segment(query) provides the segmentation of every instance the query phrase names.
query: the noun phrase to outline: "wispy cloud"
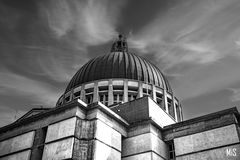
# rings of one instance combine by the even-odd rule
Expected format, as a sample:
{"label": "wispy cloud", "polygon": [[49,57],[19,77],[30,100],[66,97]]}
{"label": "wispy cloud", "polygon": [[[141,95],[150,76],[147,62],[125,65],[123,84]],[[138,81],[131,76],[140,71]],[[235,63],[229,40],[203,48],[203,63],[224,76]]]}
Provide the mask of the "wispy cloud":
{"label": "wispy cloud", "polygon": [[[40,104],[53,106],[75,72],[92,57],[102,53],[102,48],[109,41],[116,36],[118,30],[133,30],[132,34],[128,37],[129,47],[136,49],[145,57],[159,66],[170,78],[171,84],[180,100],[189,100],[208,93],[230,88],[240,82],[240,75],[239,71],[240,65],[240,26],[240,5],[239,0],[189,0],[155,1],[149,2],[149,6],[161,3],[161,7],[146,7],[156,9],[143,12],[145,3],[136,4],[125,0],[118,1],[106,0],[55,0],[44,1],[32,0],[27,3],[16,1],[0,1],[0,96],[0,109],[2,113],[6,113],[6,120],[13,115],[15,109],[23,111],[31,109],[25,105]],[[233,90],[234,95],[238,95],[238,90]],[[94,49],[100,53],[89,52]],[[238,99],[234,96],[233,100]],[[7,107],[9,110],[2,109]],[[129,6],[124,8],[125,4]]]}
{"label": "wispy cloud", "polygon": [[231,101],[234,102],[239,102],[240,100],[240,88],[229,88],[230,91],[232,91]]}
{"label": "wispy cloud", "polygon": [[0,115],[1,119],[0,123],[0,127],[4,126],[13,122],[19,118],[27,112],[25,111],[14,109],[12,109],[8,107],[2,107],[1,105],[0,110]]}
{"label": "wispy cloud", "polygon": [[61,0],[56,2],[52,0],[45,3],[41,3],[41,12],[44,17],[47,18],[49,26],[54,32],[58,38],[65,38],[69,35],[73,35],[76,36],[75,39],[78,43],[77,45],[96,45],[104,43],[111,39],[117,34],[116,30],[116,26],[119,21],[119,12],[121,8],[125,2],[123,1],[115,1],[113,2],[109,0],[105,0],[101,1],[97,0]]}
{"label": "wispy cloud", "polygon": [[199,1],[189,0],[181,0],[168,6],[167,11],[163,13],[161,12],[156,17],[154,21],[144,27],[139,31],[131,35],[129,40],[132,46],[138,50],[142,55],[147,57],[150,55],[151,60],[155,62],[167,75],[173,76],[178,75],[172,79],[171,83],[181,99],[186,99],[195,97],[231,86],[231,85],[240,81],[239,70],[239,63],[240,59],[239,55],[240,17],[240,4],[238,0],[221,0],[217,1],[213,0],[203,0]]}
{"label": "wispy cloud", "polygon": [[236,51],[235,40],[239,37],[240,31],[240,18],[235,14],[239,13],[240,5],[237,0],[231,0],[227,1],[223,0],[215,1],[208,0],[198,1],[187,0],[181,1],[168,8],[170,9],[164,14],[161,13],[153,22],[145,26],[142,30],[131,37],[130,41],[132,45],[144,54],[149,53],[155,53],[158,60],[167,61],[166,65],[163,67],[169,68],[179,64],[188,62],[189,63],[208,64],[216,61],[230,54],[234,54],[235,49]]}
{"label": "wispy cloud", "polygon": [[51,0],[49,1],[39,2],[39,13],[46,24],[51,31],[52,35],[51,35],[61,46],[54,47],[54,46],[48,47],[50,46],[45,47],[46,54],[46,58],[39,57],[38,62],[37,62],[43,72],[56,81],[64,82],[68,82],[78,68],[89,60],[90,56],[87,49],[90,46],[103,44],[107,42],[117,35],[116,27],[119,22],[120,16],[120,10],[124,5],[126,1],[116,1],[104,0],[100,1],[96,0],[63,0],[57,1]]}
{"label": "wispy cloud", "polygon": [[12,122],[21,116],[33,107],[37,107],[41,106],[46,107],[54,107],[57,100],[60,95],[59,90],[55,87],[47,83],[41,82],[42,81],[33,80],[18,74],[10,72],[11,71],[5,70],[6,71],[1,70],[0,75],[1,79],[0,80],[0,115],[1,119],[0,126],[2,126]]}
{"label": "wispy cloud", "polygon": [[[1,31],[1,34],[6,34],[7,39],[3,36],[0,37],[1,57],[0,61],[2,66],[7,65],[12,69],[16,70],[25,76],[29,76],[30,73],[32,77],[41,75],[52,82],[63,83],[67,83],[79,67],[87,62],[91,56],[88,52],[88,47],[92,45],[97,45],[105,43],[117,35],[116,27],[119,22],[121,9],[124,5],[125,1],[117,1],[104,0],[100,1],[94,0],[61,0],[57,1],[52,0],[48,1],[36,1],[37,6],[30,6],[36,10],[29,15],[25,15],[25,12],[20,10],[16,10],[8,4],[1,4],[2,11],[0,17],[0,23],[5,24],[2,26],[6,31]],[[10,16],[10,20],[5,18],[6,14]],[[17,56],[18,58],[18,63],[15,63]]]}
{"label": "wispy cloud", "polygon": [[0,80],[0,87],[1,89],[0,94],[7,94],[5,93],[14,94],[24,95],[28,97],[30,98],[28,99],[33,99],[38,103],[49,106],[53,106],[56,102],[57,98],[59,95],[56,91],[57,90],[55,87],[45,83],[29,79],[29,78],[9,72],[1,72],[0,75],[1,79]]}
{"label": "wispy cloud", "polygon": [[239,58],[233,57],[226,57],[220,61],[216,63],[214,63],[208,66],[199,66],[186,72],[181,76],[178,77],[173,81],[174,87],[178,94],[182,99],[187,99],[199,96],[205,94],[209,93],[214,92],[228,88],[240,82],[240,74],[239,69],[240,67]]}
{"label": "wispy cloud", "polygon": [[8,122],[12,121],[11,117],[15,114],[14,111],[17,110],[22,113],[37,105],[53,107],[73,75],[80,67],[90,59],[92,55],[88,53],[88,47],[91,46],[104,44],[117,35],[116,29],[120,19],[120,12],[126,1],[96,0],[62,0],[56,1],[52,0],[46,1],[41,1],[33,0],[28,3],[15,1],[7,2],[0,2],[0,75],[0,112],[5,114],[4,118],[0,115],[1,118]]}

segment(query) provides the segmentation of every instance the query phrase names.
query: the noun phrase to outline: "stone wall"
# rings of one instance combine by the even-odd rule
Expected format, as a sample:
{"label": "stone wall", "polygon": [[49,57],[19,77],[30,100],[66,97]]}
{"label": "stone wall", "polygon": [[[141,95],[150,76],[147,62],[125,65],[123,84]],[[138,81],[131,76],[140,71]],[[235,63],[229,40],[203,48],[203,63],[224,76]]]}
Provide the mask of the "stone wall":
{"label": "stone wall", "polygon": [[151,119],[160,126],[163,127],[172,124],[176,123],[176,121],[165,111],[155,102],[149,97],[144,97],[137,100],[122,104],[111,109],[125,119],[131,124],[141,121],[149,119]]}
{"label": "stone wall", "polygon": [[[88,160],[121,160],[122,143],[121,145],[122,136],[127,136],[126,128],[121,123],[127,123],[113,112],[111,113],[102,106],[97,103],[87,107],[79,107],[77,104],[68,108],[57,108],[53,113],[52,111],[44,116],[32,121],[32,117],[26,118],[30,120],[25,125],[21,125],[5,131],[0,134],[0,159],[9,160],[61,160],[59,159]],[[57,111],[61,109],[61,113]]]}
{"label": "stone wall", "polygon": [[68,139],[61,140],[47,144],[44,146],[43,159],[46,160],[54,160],[65,159],[72,158],[73,147],[74,139],[74,138],[70,137],[72,138],[66,138]]}
{"label": "stone wall", "polygon": [[181,137],[174,139],[175,150],[176,156],[190,153],[213,148],[222,146],[234,144],[239,142],[239,137],[238,137],[235,125],[231,125],[215,129],[207,131],[189,135],[182,137]]}
{"label": "stone wall", "polygon": [[[238,133],[235,124],[231,124],[233,125],[230,125],[214,129],[198,133],[176,138],[174,139],[175,151],[177,159],[181,160],[184,159],[219,159],[223,160],[231,158],[235,159],[240,158],[240,149]],[[236,156],[235,153],[227,153],[229,152],[236,152]]]}
{"label": "stone wall", "polygon": [[95,160],[121,160],[121,152],[122,148],[121,143],[122,134],[120,132],[124,133],[126,132],[123,126],[121,125],[115,120],[104,113],[100,110],[94,107],[88,111],[86,115],[86,119],[75,117],[54,123],[48,126],[48,128],[43,155],[43,159],[50,160],[65,159],[70,158],[76,160],[94,159]]}
{"label": "stone wall", "polygon": [[[28,154],[29,156],[28,152],[23,152],[21,153],[21,151],[24,151],[31,148],[33,144],[34,136],[35,131],[31,131],[33,132],[30,132],[14,137],[0,142],[0,157],[4,157],[7,158],[4,156],[11,154],[19,152],[17,156],[16,154],[15,157],[19,157],[20,160],[22,156],[28,159],[27,157],[29,157]],[[8,157],[10,157],[9,155]],[[13,155],[12,157],[14,157]]]}
{"label": "stone wall", "polygon": [[190,154],[182,156],[176,158],[176,160],[239,160],[240,158],[240,145],[238,144],[236,145],[232,145],[224,147],[212,149],[210,150],[206,150],[201,152],[193,153],[195,154]]}
{"label": "stone wall", "polygon": [[30,149],[28,150],[16,153],[11,155],[5,156],[1,158],[0,159],[3,160],[29,160],[30,158],[31,150]]}
{"label": "stone wall", "polygon": [[162,140],[162,136],[161,133],[158,128],[154,127],[151,123],[151,121],[148,121],[140,123],[139,124],[128,129],[128,137],[123,139],[122,144],[122,160],[164,160],[168,159],[168,148],[166,143]]}

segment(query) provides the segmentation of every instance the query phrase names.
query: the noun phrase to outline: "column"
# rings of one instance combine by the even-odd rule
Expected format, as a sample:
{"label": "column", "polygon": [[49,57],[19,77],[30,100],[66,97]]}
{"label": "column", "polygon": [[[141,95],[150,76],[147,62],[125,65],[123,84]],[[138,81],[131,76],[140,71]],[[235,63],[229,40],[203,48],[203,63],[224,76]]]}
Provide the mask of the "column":
{"label": "column", "polygon": [[113,88],[112,79],[110,79],[109,82],[108,87],[109,85],[108,90],[108,105],[112,105],[113,103]]}
{"label": "column", "polygon": [[128,101],[128,81],[126,80],[124,80],[124,88],[123,101],[126,102]]}
{"label": "column", "polygon": [[142,97],[143,97],[143,86],[142,82],[139,82],[139,87],[138,94],[137,98]]}
{"label": "column", "polygon": [[183,121],[183,115],[182,108],[181,104],[179,104],[179,108],[180,112],[181,121]]}
{"label": "column", "polygon": [[82,84],[81,89],[80,99],[85,102],[85,85],[83,85]]}
{"label": "column", "polygon": [[169,113],[169,110],[167,100],[167,96],[166,89],[163,89],[163,97],[164,105],[166,109],[166,112]]}
{"label": "column", "polygon": [[99,100],[98,89],[98,82],[95,82],[94,85],[93,98],[93,102],[97,102]]}
{"label": "column", "polygon": [[172,95],[173,100],[172,98],[173,106],[174,109],[175,121],[177,121],[178,123],[179,119],[178,121],[177,110],[175,100],[175,98],[173,94]]}
{"label": "column", "polygon": [[156,98],[156,89],[155,85],[152,85],[152,97],[155,102],[157,101]]}

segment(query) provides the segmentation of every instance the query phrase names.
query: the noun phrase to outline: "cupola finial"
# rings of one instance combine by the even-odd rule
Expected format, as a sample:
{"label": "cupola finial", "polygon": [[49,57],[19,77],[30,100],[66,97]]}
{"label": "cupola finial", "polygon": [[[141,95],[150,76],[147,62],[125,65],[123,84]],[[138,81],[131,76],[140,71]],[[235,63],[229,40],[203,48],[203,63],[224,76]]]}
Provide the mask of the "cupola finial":
{"label": "cupola finial", "polygon": [[111,51],[112,52],[127,52],[128,51],[128,47],[126,39],[122,34],[119,34],[117,41],[116,39],[112,46]]}

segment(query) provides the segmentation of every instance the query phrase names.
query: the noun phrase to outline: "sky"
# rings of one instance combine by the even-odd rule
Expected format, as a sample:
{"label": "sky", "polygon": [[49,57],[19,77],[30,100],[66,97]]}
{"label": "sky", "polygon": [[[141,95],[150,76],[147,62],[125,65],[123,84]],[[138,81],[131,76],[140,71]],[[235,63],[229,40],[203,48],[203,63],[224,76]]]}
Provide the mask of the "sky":
{"label": "sky", "polygon": [[129,50],[147,59],[160,68],[170,82],[176,97],[181,101],[185,120],[213,112],[236,106],[239,110],[240,97],[240,0],[133,0],[26,0],[0,0],[0,127],[11,123],[32,108],[41,107],[54,107],[57,100],[63,93],[70,79],[79,68],[89,60],[97,56],[110,52],[111,45],[120,32],[127,37]]}

